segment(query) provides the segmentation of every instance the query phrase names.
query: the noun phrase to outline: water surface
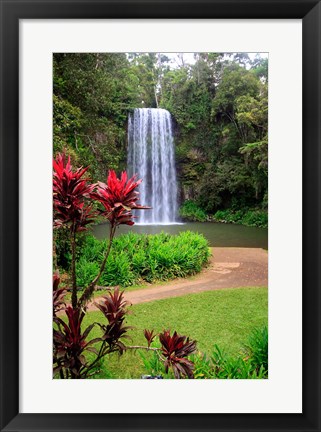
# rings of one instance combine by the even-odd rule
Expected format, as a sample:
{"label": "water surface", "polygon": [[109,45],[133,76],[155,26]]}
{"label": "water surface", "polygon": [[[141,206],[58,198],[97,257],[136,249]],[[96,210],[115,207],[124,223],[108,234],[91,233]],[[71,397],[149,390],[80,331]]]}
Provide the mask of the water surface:
{"label": "water surface", "polygon": [[[165,232],[171,234],[177,234],[183,231],[189,230],[203,234],[209,242],[210,246],[223,247],[238,247],[261,248],[268,249],[268,230],[263,228],[249,227],[233,224],[229,224],[209,222],[189,222],[182,224],[160,225],[136,225],[133,226],[121,225],[117,230],[116,236],[130,231],[139,233],[154,234]],[[99,239],[103,239],[107,237],[109,232],[109,224],[101,224],[93,227],[93,234]]]}

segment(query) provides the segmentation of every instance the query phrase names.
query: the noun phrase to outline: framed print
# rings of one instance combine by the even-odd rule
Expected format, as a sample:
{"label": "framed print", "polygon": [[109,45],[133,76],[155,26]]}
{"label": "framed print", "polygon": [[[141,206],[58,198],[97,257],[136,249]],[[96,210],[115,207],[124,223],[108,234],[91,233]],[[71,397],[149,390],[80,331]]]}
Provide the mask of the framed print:
{"label": "framed print", "polygon": [[[1,358],[1,430],[239,430],[320,430],[320,173],[320,4],[315,1],[274,2],[266,1],[141,2],[131,1],[65,1],[17,2],[4,0],[1,4]],[[138,327],[146,335],[133,333],[132,342],[122,339],[125,307],[117,290],[98,291],[118,285],[129,288],[124,295],[133,305],[134,317],[126,316],[126,323]],[[208,247],[218,258],[187,287],[186,281],[170,282],[167,274],[189,276],[211,260]],[[248,228],[255,238],[246,246],[237,225],[218,222],[239,222],[266,227],[269,204],[269,238],[266,228]],[[259,339],[261,360],[255,363],[253,347],[241,352],[241,337],[248,338],[252,329]],[[112,226],[108,244],[104,225],[95,225],[87,236],[81,233],[97,214]],[[63,190],[65,178],[77,181],[76,196],[67,206]],[[202,230],[207,222],[221,229],[203,244]],[[52,269],[60,271],[54,275],[54,340],[52,340]],[[113,238],[115,233],[131,227],[135,221],[138,232]],[[204,219],[184,234],[190,217]],[[52,155],[54,149],[54,210],[52,214]],[[89,165],[90,181],[76,168]],[[203,314],[210,295],[215,308]],[[132,364],[126,363],[123,351],[132,351]],[[215,353],[206,350],[206,339],[215,344]],[[167,281],[154,287],[136,288],[161,280]],[[99,308],[107,320],[104,325],[97,316]],[[87,300],[94,295],[97,312]],[[168,301],[168,287],[177,292]],[[106,262],[115,270],[107,273]],[[173,245],[172,232],[180,247]],[[106,181],[105,166],[111,168]],[[78,336],[77,355],[73,347]],[[85,339],[92,332],[92,342]]]}

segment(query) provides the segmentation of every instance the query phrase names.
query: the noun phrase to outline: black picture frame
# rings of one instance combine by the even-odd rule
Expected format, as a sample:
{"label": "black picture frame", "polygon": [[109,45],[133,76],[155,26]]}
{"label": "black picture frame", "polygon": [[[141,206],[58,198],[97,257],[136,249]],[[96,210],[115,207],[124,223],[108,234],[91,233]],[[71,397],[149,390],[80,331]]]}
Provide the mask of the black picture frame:
{"label": "black picture frame", "polygon": [[[1,206],[0,233],[0,275],[1,279],[0,304],[1,331],[0,422],[1,431],[140,431],[188,431],[192,430],[239,431],[321,431],[320,408],[321,404],[320,319],[321,306],[320,283],[320,215],[321,151],[320,143],[321,121],[320,89],[321,47],[321,4],[313,0],[174,0],[170,1],[162,0],[72,0],[60,1],[0,0],[1,22],[1,145],[0,149],[1,177],[0,202]],[[229,18],[302,19],[303,27],[303,396],[303,414],[85,414],[19,414],[19,209],[19,19],[61,19],[98,18]]]}

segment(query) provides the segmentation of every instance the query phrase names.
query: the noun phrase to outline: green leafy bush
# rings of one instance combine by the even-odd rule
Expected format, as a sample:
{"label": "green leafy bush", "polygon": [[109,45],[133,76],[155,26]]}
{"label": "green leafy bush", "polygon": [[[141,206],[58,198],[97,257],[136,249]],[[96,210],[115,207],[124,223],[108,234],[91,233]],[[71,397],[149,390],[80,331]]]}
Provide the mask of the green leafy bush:
{"label": "green leafy bush", "polygon": [[207,220],[207,215],[205,211],[198,206],[195,202],[191,200],[188,200],[183,203],[179,210],[179,213],[182,219],[188,221],[194,221],[203,222]]}
{"label": "green leafy bush", "polygon": [[236,210],[227,209],[225,210],[218,210],[214,216],[214,220],[227,223],[232,223],[241,224],[247,226],[259,227],[266,228],[268,227],[268,215],[266,211],[260,210]]}
{"label": "green leafy bush", "polygon": [[268,368],[268,330],[266,326],[261,329],[255,329],[252,333],[249,338],[248,344],[246,345],[246,349],[249,354],[250,358],[251,358],[252,364],[258,372],[263,364],[264,369],[267,370]]}
{"label": "green leafy bush", "polygon": [[263,211],[257,210],[253,211],[247,211],[243,218],[243,224],[248,226],[267,227],[268,225],[268,213]]}
{"label": "green leafy bush", "polygon": [[145,353],[141,351],[137,351],[144,365],[145,370],[148,375],[155,376],[160,375],[167,378],[170,378],[169,374],[167,374],[166,375],[164,366],[159,357],[158,353],[154,351],[153,352]]}
{"label": "green leafy bush", "polygon": [[191,358],[195,366],[194,371],[194,378],[203,379],[263,379],[268,378],[268,331],[266,326],[261,329],[255,329],[250,336],[248,344],[245,347],[245,351],[242,356],[234,357],[229,356],[216,345],[214,345],[214,350],[211,356],[202,353],[194,354]]}
{"label": "green leafy bush", "polygon": [[[199,233],[185,231],[175,236],[164,233],[153,235],[130,233],[114,238],[113,247],[100,280],[100,284],[107,286],[119,285],[123,287],[145,282],[164,281],[179,277],[185,277],[199,272],[207,264],[210,254],[207,240]],[[103,258],[103,251],[106,246],[106,240],[101,241],[92,236],[88,236],[84,241],[77,264],[77,286],[86,286],[93,279],[94,271],[98,269]]]}
{"label": "green leafy bush", "polygon": [[111,253],[108,258],[106,266],[101,278],[101,284],[105,286],[112,286],[117,285],[124,286],[128,286],[132,284],[132,280],[135,280],[135,276],[132,272],[130,262],[128,259],[128,254],[125,252],[118,252],[117,255]]}
{"label": "green leafy bush", "polygon": [[82,257],[79,261],[78,263],[77,274],[77,286],[83,286],[82,282],[85,281],[90,281],[94,279],[97,274],[99,270],[99,266],[98,262],[92,261],[88,261]]}

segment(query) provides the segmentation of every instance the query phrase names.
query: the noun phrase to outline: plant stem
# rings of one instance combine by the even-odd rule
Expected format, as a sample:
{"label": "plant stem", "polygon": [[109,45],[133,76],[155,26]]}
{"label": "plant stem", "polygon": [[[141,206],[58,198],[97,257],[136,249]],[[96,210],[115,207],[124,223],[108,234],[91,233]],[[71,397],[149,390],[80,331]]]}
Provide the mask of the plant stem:
{"label": "plant stem", "polygon": [[78,302],[78,306],[79,308],[83,306],[90,298],[94,290],[97,283],[98,283],[101,276],[105,268],[108,257],[109,256],[112,244],[116,229],[116,225],[111,225],[110,230],[109,241],[105,256],[103,260],[98,274],[97,275],[90,284],[89,284],[80,298]]}
{"label": "plant stem", "polygon": [[106,351],[104,353],[104,348],[106,344],[106,341],[103,341],[98,354],[95,360],[89,365],[85,367],[86,371],[82,374],[81,375],[82,378],[85,378],[91,369],[93,369],[93,368],[99,360],[100,360],[106,355],[116,351],[115,349],[110,348]]}
{"label": "plant stem", "polygon": [[64,379],[65,378],[64,375],[63,371],[61,368],[59,372],[60,374],[60,379]]}
{"label": "plant stem", "polygon": [[75,310],[77,307],[77,295],[76,274],[76,233],[74,225],[72,228],[71,239],[72,260],[72,266],[71,270],[72,274],[72,306]]}
{"label": "plant stem", "polygon": [[126,346],[126,349],[143,349],[149,351],[159,351],[162,349],[160,348],[148,347],[144,346],[140,346],[136,345],[138,346]]}

